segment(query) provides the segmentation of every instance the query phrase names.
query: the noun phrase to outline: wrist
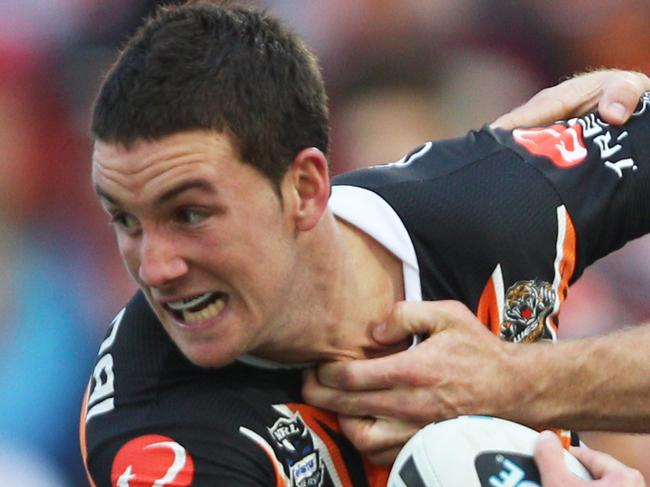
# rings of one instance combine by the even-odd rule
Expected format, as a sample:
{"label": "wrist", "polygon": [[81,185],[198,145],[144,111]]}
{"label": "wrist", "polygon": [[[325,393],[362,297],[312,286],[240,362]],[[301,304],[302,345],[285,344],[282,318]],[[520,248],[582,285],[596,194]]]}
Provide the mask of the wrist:
{"label": "wrist", "polygon": [[607,379],[607,374],[600,373],[594,376],[594,358],[602,354],[603,344],[603,337],[585,339],[565,340],[558,342],[539,342],[531,344],[514,345],[508,365],[513,372],[511,394],[515,398],[508,413],[513,420],[538,429],[549,428],[584,429],[590,425],[603,405],[594,400],[598,390]]}
{"label": "wrist", "polygon": [[555,357],[557,350],[556,343],[548,342],[540,342],[532,344],[520,344],[508,343],[506,349],[507,355],[504,360],[505,365],[510,377],[508,383],[502,388],[504,399],[504,417],[536,428],[541,428],[552,426],[562,402],[557,400],[558,378],[561,374],[557,369],[558,362]]}

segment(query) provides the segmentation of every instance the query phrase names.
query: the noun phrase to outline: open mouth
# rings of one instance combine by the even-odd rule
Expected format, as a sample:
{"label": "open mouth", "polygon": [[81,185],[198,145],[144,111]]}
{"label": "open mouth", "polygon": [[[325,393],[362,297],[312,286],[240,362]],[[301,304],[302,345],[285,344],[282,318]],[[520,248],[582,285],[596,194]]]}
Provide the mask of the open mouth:
{"label": "open mouth", "polygon": [[191,296],[183,300],[167,302],[164,306],[179,321],[187,323],[197,322],[215,317],[222,311],[226,304],[228,299],[228,295],[221,292],[210,292],[199,295]]}

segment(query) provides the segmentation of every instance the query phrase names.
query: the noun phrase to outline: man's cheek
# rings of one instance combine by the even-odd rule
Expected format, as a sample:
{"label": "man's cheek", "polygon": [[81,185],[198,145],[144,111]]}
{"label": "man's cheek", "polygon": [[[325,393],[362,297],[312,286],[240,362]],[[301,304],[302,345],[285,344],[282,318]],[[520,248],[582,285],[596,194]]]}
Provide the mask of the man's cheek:
{"label": "man's cheek", "polygon": [[132,246],[124,245],[123,246],[118,237],[118,244],[122,260],[130,275],[136,282],[140,283],[139,273],[140,263],[137,252]]}

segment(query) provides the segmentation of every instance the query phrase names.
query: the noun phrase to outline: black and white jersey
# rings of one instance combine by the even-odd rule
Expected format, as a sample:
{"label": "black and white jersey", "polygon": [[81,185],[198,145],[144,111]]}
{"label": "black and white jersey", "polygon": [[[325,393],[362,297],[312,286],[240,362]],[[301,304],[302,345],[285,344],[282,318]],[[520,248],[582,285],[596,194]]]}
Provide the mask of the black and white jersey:
{"label": "black and white jersey", "polygon": [[[650,230],[650,95],[645,94],[633,119],[623,127],[610,127],[594,114],[545,127],[508,131],[484,129],[453,140],[426,143],[398,162],[348,173],[335,178],[329,206],[336,216],[368,233],[402,261],[406,300],[458,299],[466,304],[493,332],[508,341],[523,343],[556,338],[558,311],[569,287],[593,261]],[[187,361],[166,334],[140,292],[114,320],[100,350],[82,410],[81,447],[90,476],[97,487],[174,486],[385,486],[388,470],[371,465],[345,440],[334,415],[305,404],[301,397],[301,370],[246,357],[221,369],[200,369]]]}

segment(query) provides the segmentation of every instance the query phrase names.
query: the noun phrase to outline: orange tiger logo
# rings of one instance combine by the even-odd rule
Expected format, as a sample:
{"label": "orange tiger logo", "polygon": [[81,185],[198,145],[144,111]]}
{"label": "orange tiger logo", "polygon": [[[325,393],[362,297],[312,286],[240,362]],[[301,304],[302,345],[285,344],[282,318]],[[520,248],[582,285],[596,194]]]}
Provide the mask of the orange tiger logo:
{"label": "orange tiger logo", "polygon": [[518,343],[528,343],[544,338],[544,332],[546,328],[546,322],[554,307],[556,296],[549,282],[535,280],[517,281],[510,287],[505,295],[504,319],[500,328],[500,336],[507,341]]}

